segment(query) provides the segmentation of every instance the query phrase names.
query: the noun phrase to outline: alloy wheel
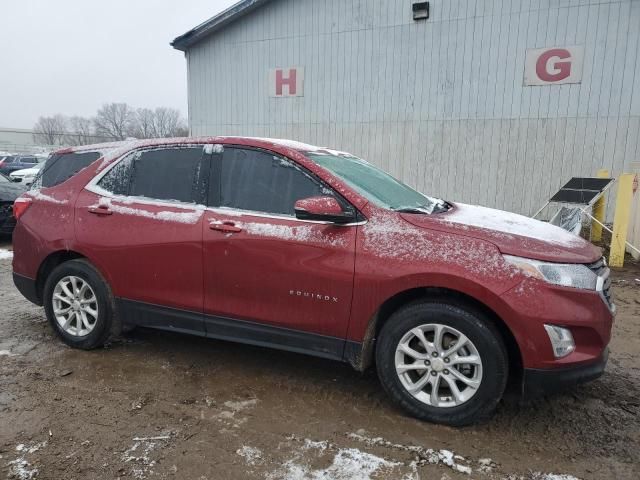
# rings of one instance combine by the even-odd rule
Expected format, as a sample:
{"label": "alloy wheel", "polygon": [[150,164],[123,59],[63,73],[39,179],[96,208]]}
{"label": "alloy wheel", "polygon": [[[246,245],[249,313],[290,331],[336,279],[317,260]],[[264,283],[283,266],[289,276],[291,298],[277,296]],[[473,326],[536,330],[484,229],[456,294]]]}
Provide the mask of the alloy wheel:
{"label": "alloy wheel", "polygon": [[402,385],[414,397],[425,404],[435,407],[454,407],[464,404],[476,394],[481,384],[483,375],[482,360],[477,349],[471,340],[458,330],[449,326],[433,323],[418,326],[410,330],[400,339],[395,352],[395,369]]}
{"label": "alloy wheel", "polygon": [[66,276],[59,280],[54,289],[52,299],[53,313],[58,324],[63,331],[71,335],[78,337],[86,336],[95,328],[98,318],[98,307],[97,298],[92,288],[86,281],[79,277],[75,276]]}

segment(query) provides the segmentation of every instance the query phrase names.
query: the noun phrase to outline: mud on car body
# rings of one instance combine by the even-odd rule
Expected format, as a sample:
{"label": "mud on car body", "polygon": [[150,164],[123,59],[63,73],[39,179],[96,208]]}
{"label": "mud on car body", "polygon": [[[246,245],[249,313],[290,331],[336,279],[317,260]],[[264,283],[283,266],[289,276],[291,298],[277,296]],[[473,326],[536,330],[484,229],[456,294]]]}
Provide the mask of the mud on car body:
{"label": "mud on car body", "polygon": [[[363,160],[346,153],[285,140],[231,137],[208,137],[135,142],[120,146],[53,182],[38,182],[16,202],[17,225],[14,238],[14,282],[28,299],[43,306],[54,331],[70,346],[87,349],[98,347],[125,328],[143,326],[283,349],[348,362],[360,371],[375,365],[383,387],[397,404],[417,418],[460,426],[489,416],[500,400],[510,379],[528,395],[598,377],[604,369],[615,307],[611,302],[607,268],[598,249],[586,241],[556,227],[515,214],[433,198],[417,192]],[[72,160],[74,150],[64,152]]]}

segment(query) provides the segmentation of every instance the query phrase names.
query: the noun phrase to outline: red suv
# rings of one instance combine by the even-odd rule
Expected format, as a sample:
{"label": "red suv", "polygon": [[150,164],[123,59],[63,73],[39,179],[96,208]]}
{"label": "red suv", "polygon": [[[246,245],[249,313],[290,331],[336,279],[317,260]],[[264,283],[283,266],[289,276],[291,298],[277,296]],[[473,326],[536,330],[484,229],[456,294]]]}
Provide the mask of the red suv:
{"label": "red suv", "polygon": [[[609,271],[597,247],[559,228],[512,213],[446,201],[419,193],[363,160],[349,154],[285,140],[219,137],[139,142],[122,145],[74,174],[81,151],[59,151],[28,192],[15,202],[14,284],[30,301],[43,306],[53,328],[65,343],[84,350],[98,347],[127,327],[142,326],[289,350],[347,362],[362,371],[375,363],[383,387],[397,404],[418,418],[454,425],[468,424],[492,413],[510,380],[526,393],[536,393],[595,378],[604,371],[615,308],[609,292]],[[66,174],[46,175],[55,166]]]}

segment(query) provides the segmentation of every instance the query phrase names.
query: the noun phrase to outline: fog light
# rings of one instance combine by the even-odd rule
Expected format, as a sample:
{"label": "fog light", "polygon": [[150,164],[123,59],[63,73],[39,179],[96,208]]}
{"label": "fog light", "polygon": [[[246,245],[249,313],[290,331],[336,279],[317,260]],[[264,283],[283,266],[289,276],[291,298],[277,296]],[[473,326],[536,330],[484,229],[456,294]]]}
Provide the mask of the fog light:
{"label": "fog light", "polygon": [[544,327],[550,339],[555,357],[560,358],[567,356],[575,350],[575,343],[570,330],[566,328],[545,324]]}

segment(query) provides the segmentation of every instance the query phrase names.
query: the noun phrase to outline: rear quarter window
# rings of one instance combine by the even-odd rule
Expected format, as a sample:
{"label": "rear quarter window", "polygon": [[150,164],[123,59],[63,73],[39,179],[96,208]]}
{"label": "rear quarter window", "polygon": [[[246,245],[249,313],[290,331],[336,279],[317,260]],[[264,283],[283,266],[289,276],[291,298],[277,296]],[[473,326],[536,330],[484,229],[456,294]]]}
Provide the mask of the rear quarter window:
{"label": "rear quarter window", "polygon": [[70,153],[59,155],[54,155],[47,160],[41,172],[38,186],[47,187],[53,187],[65,181],[73,176],[81,170],[91,164],[102,155],[98,152],[86,152],[84,153]]}

